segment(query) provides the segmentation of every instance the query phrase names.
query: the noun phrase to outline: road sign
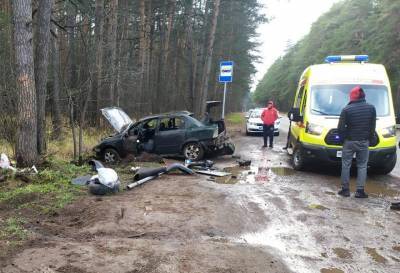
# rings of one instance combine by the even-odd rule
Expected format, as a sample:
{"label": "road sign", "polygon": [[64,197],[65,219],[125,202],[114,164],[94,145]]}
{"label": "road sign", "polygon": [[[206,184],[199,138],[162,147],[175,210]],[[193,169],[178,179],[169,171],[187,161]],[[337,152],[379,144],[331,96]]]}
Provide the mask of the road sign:
{"label": "road sign", "polygon": [[220,63],[220,71],[219,82],[224,83],[228,83],[233,81],[233,66],[235,64],[231,61],[224,61]]}

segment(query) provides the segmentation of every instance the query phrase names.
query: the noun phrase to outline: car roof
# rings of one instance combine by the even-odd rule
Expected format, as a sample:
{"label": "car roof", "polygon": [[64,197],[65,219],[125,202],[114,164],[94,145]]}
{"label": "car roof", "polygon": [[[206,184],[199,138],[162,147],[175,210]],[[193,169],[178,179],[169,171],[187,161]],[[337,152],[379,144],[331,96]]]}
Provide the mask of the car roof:
{"label": "car roof", "polygon": [[160,118],[174,117],[179,116],[191,116],[194,114],[188,111],[176,111],[178,112],[161,113],[163,114],[152,115],[141,118],[138,122],[140,122],[151,119]]}

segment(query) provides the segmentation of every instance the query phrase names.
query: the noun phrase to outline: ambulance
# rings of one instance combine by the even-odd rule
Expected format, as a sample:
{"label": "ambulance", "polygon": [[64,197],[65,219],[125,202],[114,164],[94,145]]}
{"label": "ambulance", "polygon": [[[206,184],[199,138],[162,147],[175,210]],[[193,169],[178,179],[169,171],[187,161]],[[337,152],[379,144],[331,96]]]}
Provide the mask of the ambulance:
{"label": "ambulance", "polygon": [[367,102],[375,106],[377,115],[375,138],[370,144],[370,154],[368,166],[370,172],[381,174],[389,174],[396,165],[396,122],[390,83],[384,65],[368,63],[369,56],[365,55],[356,55],[354,56],[328,56],[323,64],[313,65],[307,68],[301,76],[294,100],[293,108],[289,112],[289,118],[291,122],[289,140],[289,145],[293,152],[292,157],[293,165],[296,170],[302,170],[312,163],[321,162],[333,164],[340,164],[341,160],[343,139],[339,136],[337,128],[341,111],[349,102],[349,91],[356,86],[360,86],[365,90]]}

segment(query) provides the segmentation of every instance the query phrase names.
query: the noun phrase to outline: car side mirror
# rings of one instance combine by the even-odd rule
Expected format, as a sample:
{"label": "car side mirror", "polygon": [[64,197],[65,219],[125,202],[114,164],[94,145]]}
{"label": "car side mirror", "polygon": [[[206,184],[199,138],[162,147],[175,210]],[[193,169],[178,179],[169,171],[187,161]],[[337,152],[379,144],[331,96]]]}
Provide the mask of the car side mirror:
{"label": "car side mirror", "polygon": [[288,117],[290,121],[297,122],[302,122],[303,120],[303,118],[300,113],[300,109],[298,108],[292,108],[288,113]]}

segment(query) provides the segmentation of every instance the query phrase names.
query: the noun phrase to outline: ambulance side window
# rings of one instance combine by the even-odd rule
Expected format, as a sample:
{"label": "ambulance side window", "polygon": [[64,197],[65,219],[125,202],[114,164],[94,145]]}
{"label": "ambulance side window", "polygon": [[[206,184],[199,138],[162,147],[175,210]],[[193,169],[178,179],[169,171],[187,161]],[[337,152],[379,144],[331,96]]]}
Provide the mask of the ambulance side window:
{"label": "ambulance side window", "polygon": [[300,109],[301,104],[304,93],[304,88],[305,90],[304,86],[302,86],[299,91],[298,94],[298,96],[297,96],[294,108]]}

